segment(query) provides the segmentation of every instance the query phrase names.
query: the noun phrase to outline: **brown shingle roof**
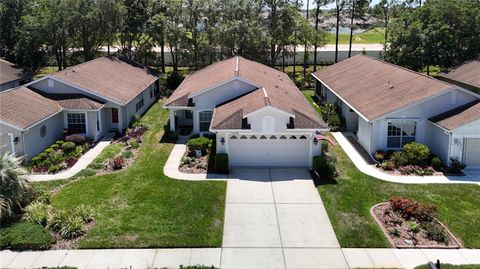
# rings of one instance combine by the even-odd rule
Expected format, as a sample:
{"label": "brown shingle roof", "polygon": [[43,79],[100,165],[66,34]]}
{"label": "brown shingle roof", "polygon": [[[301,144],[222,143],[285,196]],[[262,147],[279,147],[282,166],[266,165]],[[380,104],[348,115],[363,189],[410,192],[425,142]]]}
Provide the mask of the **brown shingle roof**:
{"label": "brown shingle roof", "polygon": [[12,81],[31,76],[31,74],[25,74],[23,73],[21,68],[16,67],[15,64],[14,64],[2,59],[0,59],[0,84],[3,84]]}
{"label": "brown shingle roof", "polygon": [[342,61],[314,73],[314,76],[322,81],[338,95],[360,113],[369,120],[372,120],[430,97],[446,91],[454,86],[419,73],[364,55],[358,55]]}
{"label": "brown shingle roof", "polygon": [[[289,113],[295,115],[295,128],[327,128],[326,125],[286,73],[280,71],[262,64],[238,56],[210,65],[205,68],[192,73],[187,77],[167,101],[166,106],[187,106],[190,95],[219,84],[236,77],[250,82],[260,88],[224,104],[216,108],[212,120],[212,128],[219,129],[237,129],[241,128],[243,116],[247,114],[267,106],[271,106]],[[269,96],[266,98],[264,92]]]}
{"label": "brown shingle roof", "polygon": [[439,115],[433,117],[429,119],[431,121],[448,130],[452,130],[459,127],[476,120],[480,120],[480,99],[474,101],[459,107],[443,113]]}
{"label": "brown shingle roof", "polygon": [[438,74],[439,76],[448,78],[453,80],[471,85],[475,87],[480,88],[480,59],[479,59],[468,62],[461,65]]}
{"label": "brown shingle roof", "polygon": [[64,108],[69,109],[92,110],[97,110],[103,107],[105,102],[91,98],[82,94],[50,94],[39,92],[38,93],[45,97],[56,101]]}
{"label": "brown shingle roof", "polygon": [[24,129],[44,119],[57,113],[62,110],[60,104],[53,100],[47,98],[25,87],[21,86],[16,88],[2,92],[0,92],[0,121]]}
{"label": "brown shingle roof", "polygon": [[117,102],[121,104],[125,104],[135,97],[147,87],[158,79],[158,73],[125,59],[112,56],[102,57],[68,68],[51,76],[86,89],[103,97]]}

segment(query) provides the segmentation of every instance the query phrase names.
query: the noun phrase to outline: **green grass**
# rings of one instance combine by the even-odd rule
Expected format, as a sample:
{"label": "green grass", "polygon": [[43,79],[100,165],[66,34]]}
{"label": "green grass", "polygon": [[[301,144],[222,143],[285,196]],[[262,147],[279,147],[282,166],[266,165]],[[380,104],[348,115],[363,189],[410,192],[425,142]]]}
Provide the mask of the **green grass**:
{"label": "green grass", "polygon": [[[332,149],[337,156],[339,175],[335,182],[327,182],[319,186],[318,190],[322,198],[338,239],[342,247],[390,247],[390,245],[382,232],[370,215],[369,211],[372,206],[378,203],[387,201],[392,197],[410,197],[422,202],[435,204],[439,210],[438,218],[458,237],[462,240],[466,248],[480,248],[480,234],[472,227],[480,227],[480,186],[468,184],[399,184],[382,181],[364,174],[357,169],[339,145]],[[307,98],[312,95],[314,91],[303,91]]]}
{"label": "green grass", "polygon": [[[220,246],[222,241],[226,182],[201,182],[174,180],[166,177],[163,173],[163,167],[172,149],[174,144],[162,141],[163,127],[168,118],[168,111],[162,108],[160,101],[148,111],[143,119],[153,127],[145,134],[139,154],[134,164],[125,171],[79,179],[66,184],[52,199],[52,204],[55,208],[68,209],[74,208],[82,203],[93,207],[97,213],[95,225],[79,243],[79,248],[135,248],[158,247],[209,247]],[[117,153],[117,149],[112,146],[99,156],[97,161]]]}
{"label": "green grass", "polygon": [[[362,33],[356,34],[353,35],[352,43],[355,44],[379,44],[384,42],[384,32],[385,32],[383,28],[376,28],[369,30]],[[349,44],[350,35],[348,34],[339,34],[339,44]],[[334,34],[327,34],[327,44],[335,44],[336,40],[336,35]]]}
{"label": "green grass", "polygon": [[58,67],[54,66],[45,66],[47,67],[43,67],[39,70],[38,70],[36,74],[34,75],[33,80],[36,80],[41,78],[47,75],[58,71]]}
{"label": "green grass", "polygon": [[[443,264],[441,264],[441,269],[480,269],[480,264],[461,265]],[[415,269],[429,269],[431,268],[427,265],[423,265],[415,267]]]}

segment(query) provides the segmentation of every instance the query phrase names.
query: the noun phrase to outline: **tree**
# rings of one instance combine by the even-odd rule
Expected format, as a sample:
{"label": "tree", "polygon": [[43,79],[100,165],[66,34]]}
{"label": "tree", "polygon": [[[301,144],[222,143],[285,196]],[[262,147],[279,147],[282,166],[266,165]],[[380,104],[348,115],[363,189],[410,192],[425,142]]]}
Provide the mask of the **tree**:
{"label": "tree", "polygon": [[375,5],[373,9],[375,14],[383,19],[384,23],[385,32],[384,37],[384,49],[387,50],[388,30],[389,23],[400,2],[398,1],[400,0],[380,0],[380,2],[376,5]]}
{"label": "tree", "polygon": [[351,0],[351,8],[350,6],[351,12],[350,34],[349,43],[349,50],[348,55],[349,59],[351,57],[351,53],[353,37],[354,23],[354,19],[357,18],[362,19],[365,14],[366,10],[369,6],[370,2],[370,0]]}
{"label": "tree", "polygon": [[6,152],[0,155],[0,220],[4,220],[5,218],[13,215],[21,209],[23,203],[28,190],[29,190],[29,185],[26,179],[27,172],[21,165],[23,158],[17,157],[8,152]]}
{"label": "tree", "polygon": [[28,12],[29,5],[28,4],[28,0],[18,0],[14,1],[10,0],[0,0],[0,55],[1,55],[12,61],[14,60],[14,52],[17,41],[21,36],[19,34],[19,28],[21,21],[22,16]]}
{"label": "tree", "polygon": [[[316,9],[315,16],[315,31],[318,32],[319,28],[318,29],[319,25],[320,10],[321,6],[323,6],[329,3],[329,0],[316,0],[316,6],[315,11]],[[319,46],[318,42],[314,42],[314,64],[313,71],[316,71],[317,65],[317,50]]]}
{"label": "tree", "polygon": [[338,61],[338,52],[339,34],[339,30],[341,18],[341,13],[347,3],[347,0],[335,0],[335,4],[336,24],[336,34],[335,53],[335,61],[333,62],[337,63]]}
{"label": "tree", "polygon": [[101,38],[101,43],[107,45],[107,52],[110,56],[110,48],[115,41],[117,41],[118,33],[120,30],[123,23],[123,19],[125,14],[125,7],[123,4],[122,0],[98,0],[99,10],[99,25],[98,25]]}
{"label": "tree", "polygon": [[168,5],[167,1],[162,0],[158,0],[153,3],[152,8],[152,15],[149,22],[148,33],[153,39],[156,45],[160,45],[160,56],[161,64],[160,62],[162,73],[165,73],[165,31],[166,23],[167,17],[166,19],[167,5]]}
{"label": "tree", "polygon": [[149,39],[143,35],[146,32],[148,17],[149,0],[124,0],[125,9],[125,13],[120,37],[122,45],[122,51],[129,57],[127,58],[133,59],[132,49],[135,48],[137,53],[141,50],[142,45],[148,44],[148,40],[142,40],[142,38]]}
{"label": "tree", "polygon": [[[304,43],[304,50],[303,69],[303,77],[306,78],[306,74],[308,55],[308,42],[309,44],[308,36],[305,36]],[[307,25],[306,27],[310,28],[309,15],[309,5],[310,1],[309,0],[305,0],[307,1],[306,12],[306,21]],[[313,35],[315,33],[312,33],[312,37]]]}

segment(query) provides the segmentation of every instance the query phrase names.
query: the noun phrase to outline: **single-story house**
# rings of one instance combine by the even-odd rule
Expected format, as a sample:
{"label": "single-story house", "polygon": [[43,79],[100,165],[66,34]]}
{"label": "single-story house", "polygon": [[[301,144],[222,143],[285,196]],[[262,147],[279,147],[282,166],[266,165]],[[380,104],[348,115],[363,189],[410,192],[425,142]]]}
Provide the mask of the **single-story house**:
{"label": "single-story house", "polygon": [[24,155],[28,161],[63,136],[64,132],[81,134],[95,141],[99,139],[108,131],[117,131],[121,132],[126,129],[133,116],[143,114],[151,104],[156,101],[159,88],[158,73],[127,60],[112,56],[103,57],[74,66],[31,82],[23,86],[8,90],[0,93],[0,151],[9,151],[19,155]]}
{"label": "single-story house", "polygon": [[17,87],[23,84],[30,82],[32,79],[33,74],[29,72],[25,72],[14,64],[7,61],[3,59],[0,59],[0,92],[12,88]]}
{"label": "single-story house", "polygon": [[312,157],[320,153],[321,144],[317,138],[321,131],[328,130],[326,125],[296,86],[286,74],[265,65],[238,56],[221,61],[189,74],[181,84],[164,104],[170,113],[170,129],[174,131],[184,128],[192,128],[194,133],[216,133],[217,153],[228,153],[230,166],[295,166],[304,167],[311,166]]}
{"label": "single-story house", "polygon": [[354,133],[359,143],[368,153],[372,154],[377,150],[399,150],[407,143],[414,141],[425,144],[439,157],[447,164],[452,158],[463,162],[468,166],[480,166],[480,95],[460,87],[368,56],[358,55],[317,71],[313,75],[316,80],[316,94],[322,102],[337,104],[345,121],[345,129]]}
{"label": "single-story house", "polygon": [[437,76],[438,79],[448,82],[473,91],[480,94],[480,58],[475,60],[469,61],[462,64],[453,68],[440,72]]}

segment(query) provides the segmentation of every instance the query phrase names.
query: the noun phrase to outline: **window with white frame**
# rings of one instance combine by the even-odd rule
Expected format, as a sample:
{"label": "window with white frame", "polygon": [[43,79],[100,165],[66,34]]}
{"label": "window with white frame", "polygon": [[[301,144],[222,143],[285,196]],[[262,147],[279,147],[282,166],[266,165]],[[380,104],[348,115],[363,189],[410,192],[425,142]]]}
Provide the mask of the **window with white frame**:
{"label": "window with white frame", "polygon": [[212,111],[203,111],[199,113],[199,122],[200,132],[208,132],[209,130],[211,120],[212,116]]}
{"label": "window with white frame", "polygon": [[138,112],[144,105],[144,103],[143,92],[139,94],[137,103],[136,104],[136,111]]}
{"label": "window with white frame", "polygon": [[396,149],[403,148],[404,145],[415,141],[416,133],[416,122],[412,120],[393,120],[388,122],[387,139],[387,148]]}
{"label": "window with white frame", "polygon": [[67,116],[67,121],[68,131],[71,133],[85,134],[86,132],[86,118],[84,113],[68,113]]}

